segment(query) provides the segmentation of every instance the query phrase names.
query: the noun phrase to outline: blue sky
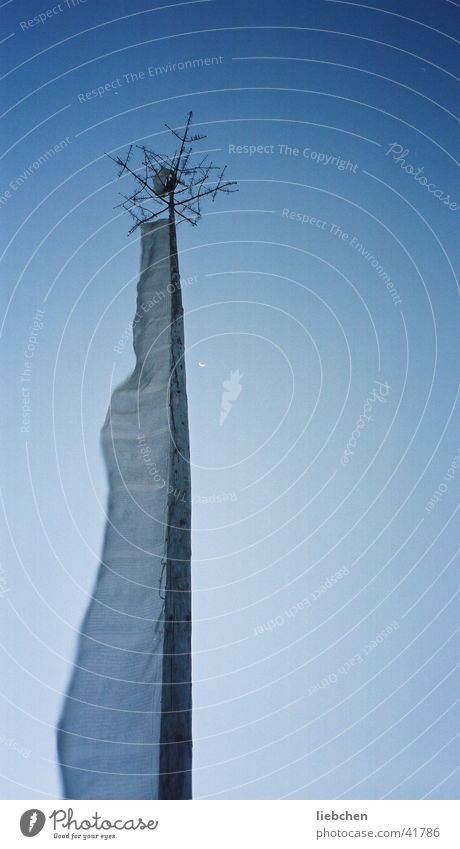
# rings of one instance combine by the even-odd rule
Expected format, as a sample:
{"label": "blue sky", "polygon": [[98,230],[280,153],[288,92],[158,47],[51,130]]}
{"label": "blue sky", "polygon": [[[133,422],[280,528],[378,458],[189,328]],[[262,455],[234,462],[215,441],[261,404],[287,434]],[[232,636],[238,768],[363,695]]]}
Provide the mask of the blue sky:
{"label": "blue sky", "polygon": [[[178,230],[184,293],[193,490],[194,684],[194,795],[200,798],[451,798],[455,795],[458,623],[455,568],[459,451],[455,405],[458,385],[457,278],[460,187],[456,171],[458,142],[458,11],[451,2],[381,2],[378,8],[346,2],[177,2],[152,8],[147,1],[61,4],[13,0],[1,7],[3,64],[0,208],[2,253],[2,379],[6,412],[3,438],[2,681],[0,761],[3,798],[35,798],[60,796],[53,732],[74,656],[78,628],[94,581],[104,528],[106,484],[98,440],[112,384],[124,378],[134,364],[130,345],[114,350],[134,314],[139,255],[138,236],[127,237],[130,220],[115,207],[123,187],[104,152],[122,152],[132,141],[161,149],[169,144],[164,124],[181,125],[189,109],[207,138],[199,144],[239,182],[239,192],[211,203],[197,229],[182,224]],[[242,389],[223,425],[219,424],[222,384],[239,368]]]}

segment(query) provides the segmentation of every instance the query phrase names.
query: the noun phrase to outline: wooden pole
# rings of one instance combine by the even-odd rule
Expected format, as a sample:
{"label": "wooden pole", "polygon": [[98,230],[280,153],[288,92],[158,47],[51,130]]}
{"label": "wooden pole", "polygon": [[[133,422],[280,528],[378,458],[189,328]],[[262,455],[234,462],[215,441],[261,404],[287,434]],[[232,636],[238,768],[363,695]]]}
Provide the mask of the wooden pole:
{"label": "wooden pole", "polygon": [[169,197],[169,223],[171,282],[172,287],[171,302],[171,358],[169,404],[171,438],[169,483],[171,489],[168,506],[165,618],[160,749],[160,770],[159,799],[192,799],[192,701],[191,678],[191,498],[190,456],[184,351],[183,312],[176,235],[173,191]]}

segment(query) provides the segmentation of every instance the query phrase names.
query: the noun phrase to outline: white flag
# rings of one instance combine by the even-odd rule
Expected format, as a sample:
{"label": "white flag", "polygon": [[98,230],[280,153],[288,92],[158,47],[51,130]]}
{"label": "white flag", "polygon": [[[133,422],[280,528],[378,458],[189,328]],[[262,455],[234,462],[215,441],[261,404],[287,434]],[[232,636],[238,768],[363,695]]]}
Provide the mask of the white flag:
{"label": "white flag", "polygon": [[102,444],[109,477],[109,501],[103,553],[96,586],[82,626],[77,657],[58,730],[58,747],[66,797],[76,799],[132,799],[191,798],[190,527],[190,484],[188,422],[183,351],[183,324],[174,225],[162,220],[142,226],[142,262],[133,332],[136,364],[132,375],[114,391],[102,433]]}

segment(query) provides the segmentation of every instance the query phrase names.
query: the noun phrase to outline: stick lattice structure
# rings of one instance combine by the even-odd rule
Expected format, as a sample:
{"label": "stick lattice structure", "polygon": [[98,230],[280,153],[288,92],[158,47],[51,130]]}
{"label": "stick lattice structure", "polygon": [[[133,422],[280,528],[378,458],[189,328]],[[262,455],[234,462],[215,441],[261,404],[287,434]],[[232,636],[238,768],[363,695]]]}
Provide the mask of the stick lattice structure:
{"label": "stick lattice structure", "polygon": [[178,144],[172,155],[154,152],[145,146],[131,145],[124,156],[108,156],[119,168],[118,176],[131,175],[135,182],[134,191],[129,195],[121,194],[123,201],[117,206],[127,210],[134,222],[129,232],[130,234],[143,224],[154,220],[173,207],[179,223],[185,220],[195,226],[202,215],[202,201],[209,196],[213,202],[219,192],[229,193],[237,190],[235,181],[228,181],[225,176],[226,166],[221,168],[213,163],[207,156],[193,151],[193,145],[207,137],[202,134],[192,133],[192,112],[189,112],[184,127],[177,129],[165,125]]}

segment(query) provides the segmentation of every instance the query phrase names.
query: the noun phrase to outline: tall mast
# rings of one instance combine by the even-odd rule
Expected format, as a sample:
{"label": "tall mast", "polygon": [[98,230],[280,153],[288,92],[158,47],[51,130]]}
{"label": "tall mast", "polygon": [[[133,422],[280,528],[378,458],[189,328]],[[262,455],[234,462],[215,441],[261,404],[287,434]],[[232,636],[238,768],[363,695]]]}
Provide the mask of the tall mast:
{"label": "tall mast", "polygon": [[[120,176],[134,178],[134,191],[121,202],[134,221],[131,231],[142,229],[142,258],[133,336],[136,363],[133,373],[114,390],[101,434],[109,481],[108,512],[102,557],[94,592],[81,627],[77,657],[58,729],[58,747],[66,797],[76,799],[190,799],[192,795],[191,542],[191,486],[189,437],[184,348],[184,324],[175,221],[198,224],[203,199],[234,190],[234,183],[225,180],[223,171],[201,154],[193,161],[192,144],[205,137],[191,134],[191,112],[182,131],[168,128],[179,145],[172,156],[132,146],[124,157],[115,157]],[[133,161],[140,150],[140,165]]]}
{"label": "tall mast", "polygon": [[175,220],[174,197],[172,191],[169,196],[169,231],[172,293],[171,358],[169,405],[171,436],[169,479],[171,491],[168,507],[167,532],[168,536],[166,574],[161,734],[160,743],[160,776],[159,799],[188,799],[192,797],[192,726],[191,641],[192,616],[191,605],[191,494],[189,436],[185,370],[183,314]]}
{"label": "tall mast", "polygon": [[201,217],[201,206],[204,198],[215,200],[219,193],[228,193],[236,190],[236,182],[225,180],[225,168],[219,168],[202,153],[193,161],[193,144],[204,139],[204,135],[192,133],[192,113],[189,112],[183,129],[174,129],[166,125],[179,146],[172,155],[161,154],[143,146],[137,148],[141,156],[140,166],[134,167],[135,149],[131,146],[124,157],[114,157],[121,177],[129,175],[134,179],[134,189],[130,195],[123,195],[122,208],[128,211],[134,222],[130,232],[140,226],[145,227],[167,211],[170,249],[171,303],[169,406],[170,437],[169,478],[170,495],[168,503],[166,581],[164,618],[164,636],[159,797],[165,799],[184,799],[192,796],[192,702],[191,635],[192,621],[191,598],[191,490],[189,438],[184,349],[184,327],[176,228],[176,219],[196,225]]}

